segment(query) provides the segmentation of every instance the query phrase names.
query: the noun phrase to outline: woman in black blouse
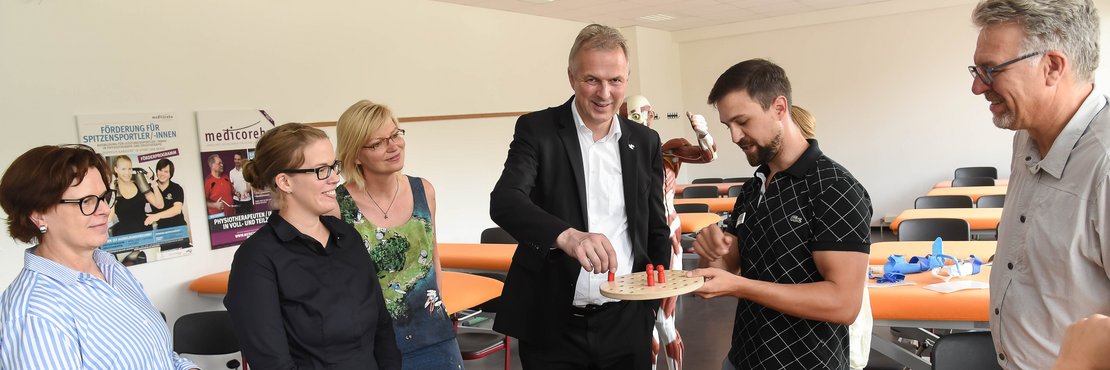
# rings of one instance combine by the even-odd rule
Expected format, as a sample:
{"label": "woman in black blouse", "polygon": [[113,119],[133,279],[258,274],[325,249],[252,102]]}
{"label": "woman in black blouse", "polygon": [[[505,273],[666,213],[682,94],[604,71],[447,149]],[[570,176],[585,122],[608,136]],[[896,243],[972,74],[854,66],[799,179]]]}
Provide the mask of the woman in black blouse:
{"label": "woman in black blouse", "polygon": [[336,210],[335,189],[339,182],[339,165],[330,142],[323,131],[303,124],[291,123],[268,130],[258,142],[255,159],[243,165],[244,177],[254,188],[271,190],[273,212],[266,224],[243,243],[236,252],[230,273],[228,293],[224,299],[246,359],[253,369],[400,369],[401,357],[396,345],[391,319],[385,308],[381,289],[377,282],[377,271],[357,231],[350,225],[328,214]]}

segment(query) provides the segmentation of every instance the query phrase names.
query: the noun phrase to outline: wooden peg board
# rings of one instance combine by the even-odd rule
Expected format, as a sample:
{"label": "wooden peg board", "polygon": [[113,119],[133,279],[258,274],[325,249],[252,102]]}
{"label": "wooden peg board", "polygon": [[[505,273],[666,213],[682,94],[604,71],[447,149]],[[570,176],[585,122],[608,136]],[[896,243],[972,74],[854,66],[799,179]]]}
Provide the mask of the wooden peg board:
{"label": "wooden peg board", "polygon": [[646,273],[642,271],[616,277],[614,282],[605,282],[599,287],[602,295],[613,299],[630,300],[651,300],[677,296],[695,291],[704,284],[704,277],[686,277],[687,270],[664,270],[666,283],[660,283],[656,281],[654,286],[646,286]]}

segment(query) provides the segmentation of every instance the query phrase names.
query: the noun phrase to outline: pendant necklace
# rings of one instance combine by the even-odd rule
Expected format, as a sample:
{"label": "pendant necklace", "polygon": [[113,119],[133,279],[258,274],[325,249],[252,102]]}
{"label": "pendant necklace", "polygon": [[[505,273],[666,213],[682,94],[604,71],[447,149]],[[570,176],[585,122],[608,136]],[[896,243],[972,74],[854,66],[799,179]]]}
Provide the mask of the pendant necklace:
{"label": "pendant necklace", "polygon": [[399,192],[399,183],[400,177],[397,177],[397,185],[395,188],[395,192],[388,206],[383,210],[380,206],[372,196],[366,187],[364,187],[364,191],[369,198],[376,207],[382,212],[384,219],[388,219],[388,212],[392,207],[397,196]]}

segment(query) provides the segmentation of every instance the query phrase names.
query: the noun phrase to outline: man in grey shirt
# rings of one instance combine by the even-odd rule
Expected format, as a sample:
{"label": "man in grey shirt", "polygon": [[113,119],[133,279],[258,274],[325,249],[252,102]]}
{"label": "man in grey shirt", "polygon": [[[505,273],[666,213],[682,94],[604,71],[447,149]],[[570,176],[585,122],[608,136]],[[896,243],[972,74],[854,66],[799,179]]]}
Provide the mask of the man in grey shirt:
{"label": "man in grey shirt", "polygon": [[1051,369],[1068,324],[1094,313],[1110,313],[1110,191],[1110,114],[1106,109],[1107,97],[1094,88],[1093,79],[1099,56],[1099,21],[1097,11],[1090,0],[984,0],[973,11],[973,21],[980,30],[974,57],[972,92],[989,100],[995,126],[1015,132],[1009,188],[999,229],[998,247],[990,279],[990,322],[1000,365],[1006,368]]}

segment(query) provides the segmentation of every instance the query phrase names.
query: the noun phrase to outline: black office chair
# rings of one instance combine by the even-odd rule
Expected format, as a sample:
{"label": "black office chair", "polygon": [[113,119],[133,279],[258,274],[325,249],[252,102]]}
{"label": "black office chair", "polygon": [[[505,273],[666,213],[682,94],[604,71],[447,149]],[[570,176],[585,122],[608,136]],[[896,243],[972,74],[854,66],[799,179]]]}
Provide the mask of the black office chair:
{"label": "black office chair", "polygon": [[706,213],[710,212],[708,204],[700,203],[690,203],[686,204],[676,204],[674,205],[676,213]]}
{"label": "black office chair", "polygon": [[494,227],[483,230],[480,236],[480,242],[484,244],[516,244],[519,242],[501,227]]}
{"label": "black office chair", "polygon": [[[234,333],[230,316],[227,311],[209,311],[188,314],[178,318],[174,325],[173,332],[173,345],[174,351],[180,354],[213,355],[222,355],[240,352],[240,346]],[[239,360],[232,359],[226,363],[227,369],[238,369],[241,364]],[[242,365],[246,370],[246,362],[244,358]]]}
{"label": "black office chair", "polygon": [[[480,237],[480,242],[486,244],[516,244],[519,242],[503,229],[499,227],[494,227],[483,230]],[[506,281],[506,273],[498,272],[475,272],[474,274],[495,279],[502,282]],[[495,312],[495,309],[499,303],[499,297],[490,300],[484,303],[482,307],[477,307],[484,311],[491,312]]]}
{"label": "black office chair", "polygon": [[898,241],[934,241],[938,236],[947,241],[971,241],[971,236],[969,224],[966,220],[960,219],[934,218],[925,218],[921,219],[910,219],[902,221],[898,227]]}
{"label": "black office chair", "polygon": [[1005,195],[984,195],[979,197],[976,203],[976,208],[1003,208],[1005,199]]}
{"label": "black office chair", "polygon": [[[511,362],[510,337],[504,335],[493,330],[456,325],[456,337],[463,360],[472,360],[486,357],[503,349],[505,357],[505,369],[509,370]],[[473,308],[486,313],[497,313],[500,297],[496,297]],[[473,274],[505,281],[505,274],[492,272],[476,272]]]}
{"label": "black office chair", "polygon": [[735,185],[728,188],[728,197],[732,198],[737,197],[741,194],[742,185]]}
{"label": "black office chair", "polygon": [[698,178],[691,181],[692,184],[719,183],[723,182],[723,178]]}
{"label": "black office chair", "polygon": [[715,198],[719,197],[719,188],[716,186],[689,186],[684,189],[682,194],[682,198]]}
{"label": "black office chair", "polygon": [[995,186],[995,179],[988,177],[960,177],[952,180],[952,187],[984,186]]}
{"label": "black office chair", "polygon": [[933,347],[932,362],[932,369],[937,370],[977,369],[982,370],[1001,369],[998,362],[990,331],[978,331],[976,332],[960,332],[941,336],[935,343]]}
{"label": "black office chair", "polygon": [[993,179],[998,179],[996,167],[963,167],[961,168],[957,168],[954,173],[954,178],[975,177],[987,177]]}
{"label": "black office chair", "polygon": [[915,201],[915,209],[955,208],[972,208],[973,204],[972,200],[969,196],[961,195],[939,195],[937,196],[926,196],[918,197]]}
{"label": "black office chair", "polygon": [[463,326],[456,327],[457,335],[457,340],[463,360],[471,360],[483,358],[499,351],[504,350],[505,370],[509,370],[511,363],[511,356],[510,338],[500,333],[486,329],[481,329]]}
{"label": "black office chair", "polygon": [[730,178],[725,178],[721,181],[727,183],[734,182],[747,182],[753,179],[751,178],[753,177],[732,177]]}

